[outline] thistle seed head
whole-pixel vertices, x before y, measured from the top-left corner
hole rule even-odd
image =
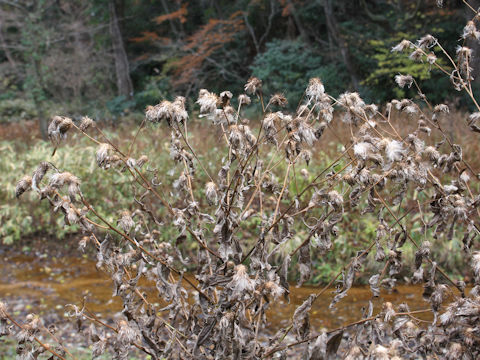
[[[230,91],[224,91],[220,93],[220,98],[222,106],[223,107],[227,106],[229,104],[231,99],[232,99],[233,95]]]
[[[309,82],[308,86],[305,93],[308,100],[311,101],[317,102],[323,99],[324,93],[325,95],[325,90],[324,86],[322,82],[319,78],[311,78]]]
[[[230,285],[234,292],[238,296],[243,296],[243,292],[252,292],[255,288],[254,281],[251,280],[247,272],[247,269],[245,265],[240,264],[240,265],[235,266],[234,270],[234,274]]]
[[[203,114],[210,114],[215,112],[217,108],[217,104],[219,103],[219,99],[216,94],[210,92],[205,89],[201,89],[199,93],[199,96],[196,102],[196,103],[200,105],[200,113]]]
[[[107,143],[103,143],[99,145],[99,146],[96,153],[96,161],[98,166],[103,169],[107,169],[110,168],[113,159],[112,154],[114,150],[112,146]]]
[[[217,192],[215,183],[211,182],[208,182],[205,187],[205,192],[206,198],[209,204],[212,205],[216,205],[218,200],[217,197]]]
[[[255,77],[250,77],[244,87],[246,93],[252,95],[256,94],[257,92],[261,90],[262,86],[262,81],[259,79]]]
[[[31,189],[32,183],[32,179],[30,176],[26,175],[20,180],[18,182],[16,186],[15,193],[16,198],[18,198],[25,192]]]
[[[58,146],[61,141],[66,138],[66,134],[69,129],[74,125],[71,119],[67,117],[55,116],[50,123],[47,129],[47,134],[53,145]]]
[[[468,22],[464,28],[463,31],[462,38],[465,39],[472,39],[479,40],[480,36],[480,32],[477,31],[474,21],[468,21]]]
[[[242,94],[238,96],[238,101],[240,105],[249,105],[251,102],[251,100],[249,96],[245,94]]]
[[[282,107],[285,107],[288,103],[287,99],[286,98],[283,94],[273,94],[269,102],[270,104]]]
[[[392,52],[401,52],[405,50],[413,47],[413,44],[408,40],[405,39],[391,49]]]
[[[399,87],[404,88],[406,85],[409,89],[413,83],[413,77],[410,75],[400,75],[400,74],[395,76],[395,82],[397,83]]]
[[[81,122],[79,126],[80,130],[85,131],[90,127],[93,126],[95,126],[95,122],[89,117],[87,116],[83,116]]]
[[[424,53],[421,49],[415,49],[409,56],[409,58],[413,61],[417,62],[421,62],[422,58],[422,57]]]
[[[429,34],[426,35],[417,41],[417,46],[420,48],[424,50],[428,48],[432,47],[437,43],[437,39],[431,35]]]

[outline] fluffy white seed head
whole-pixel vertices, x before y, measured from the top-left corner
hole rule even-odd
[[[355,144],[353,149],[354,151],[355,156],[363,160],[366,160],[368,156],[368,155],[371,151],[372,145],[368,143],[364,142],[360,142],[360,143]]]
[[[244,87],[246,93],[252,95],[257,93],[257,91],[260,91],[262,87],[262,81],[259,79],[255,77],[251,77],[247,82]]]
[[[323,84],[319,78],[314,78],[310,79],[309,84],[306,90],[306,93],[307,99],[316,102],[322,99],[323,96],[325,92],[325,89]]]
[[[233,277],[231,282],[230,282],[232,289],[240,295],[245,291],[252,292],[255,288],[254,281],[251,280],[247,272],[247,269],[245,265],[240,264],[240,265],[235,266],[234,273]]]
[[[402,75],[400,74],[395,76],[395,81],[399,87],[404,88],[406,85],[409,89],[413,83],[413,77],[410,75]]]
[[[475,24],[474,21],[468,21],[468,22],[464,28],[463,31],[462,38],[465,39],[469,39],[469,38],[477,40],[480,38],[480,32],[478,32]]]
[[[391,140],[386,146],[385,151],[387,159],[391,162],[400,161],[403,157],[405,153],[405,149],[403,147],[402,143],[396,140]]]
[[[409,48],[413,47],[412,43],[408,40],[405,39],[391,49],[392,52],[401,52]]]
[[[217,194],[216,187],[215,183],[211,182],[208,182],[205,187],[205,192],[206,198],[207,200],[210,205],[214,205],[217,204]]]
[[[205,89],[201,89],[199,93],[199,96],[196,102],[196,103],[200,105],[200,113],[203,114],[209,114],[214,113],[217,108],[217,104],[219,100],[216,94],[210,92]]]
[[[251,102],[251,100],[249,96],[245,94],[242,94],[238,96],[238,101],[240,105],[249,105]]]

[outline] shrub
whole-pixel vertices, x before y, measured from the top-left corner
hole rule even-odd
[[[264,91],[268,93],[278,91],[286,94],[291,105],[294,106],[300,101],[304,91],[305,84],[310,78],[317,77],[321,78],[323,82],[327,84],[332,95],[337,96],[343,89],[343,84],[347,83],[346,76],[347,73],[343,65],[324,64],[320,52],[310,45],[307,45],[300,40],[281,40],[277,39],[266,44],[266,50],[262,53],[257,55],[251,67],[253,75],[264,80]]]
[[[0,116],[1,122],[13,122],[23,120],[29,120],[33,119],[38,116],[38,111],[35,105],[32,101],[30,101],[18,98],[16,99],[6,99],[0,100]]]

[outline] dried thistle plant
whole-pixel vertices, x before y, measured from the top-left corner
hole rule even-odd
[[[286,106],[285,96],[275,93],[265,106],[261,80],[251,77],[243,89],[262,104],[261,124],[251,127],[242,119],[242,109],[253,101],[247,95],[239,94],[236,109],[232,105],[233,94],[227,90],[218,95],[202,88],[197,101],[202,119],[221,134],[223,158],[214,171],[204,163],[189,142],[188,124],[189,118],[184,97],[146,108],[145,121],[170,130],[170,158],[179,175],[170,183],[156,171],[143,169],[149,154],[130,154],[106,138],[88,117],[78,127],[69,118],[55,117],[48,130],[55,147],[71,127],[97,144],[96,160],[100,171],[119,168],[132,178],[132,209],[118,211],[116,224],[101,216],[93,205],[102,199],[87,199],[81,191],[88,179],[81,179],[44,161],[32,175],[21,178],[16,189],[17,198],[30,188],[51,205],[52,211],[63,214],[66,224],[78,224],[97,251],[97,267],[111,276],[115,294],[123,302],[123,319],[108,327],[89,312],[88,306],[73,306],[73,315],[96,357],[108,351],[116,358],[125,359],[134,347],[154,358],[254,359],[293,356],[311,359],[326,359],[340,352],[345,359],[376,358],[478,358],[480,354],[480,257],[475,243],[478,233],[480,196],[476,194],[478,174],[463,156],[462,146],[453,142],[441,127],[441,117],[450,110],[443,104],[432,106],[411,75],[397,75],[395,80],[400,87],[416,87],[421,102],[395,98],[381,112],[376,104],[366,104],[358,93],[344,93],[336,99],[328,95],[320,79],[312,79],[306,88],[304,100],[295,113],[270,112],[269,106]],[[291,323],[274,335],[268,330],[267,308],[289,295],[288,275],[296,262],[300,285],[312,277],[312,261],[324,257],[334,247],[348,213],[373,215],[377,220],[376,235],[363,245],[327,286],[309,296],[295,311]],[[335,283],[337,287],[330,308],[340,305],[360,274],[367,278],[374,298],[393,288],[406,272],[413,283],[421,283],[431,307],[420,311],[433,313],[433,322],[422,324],[405,303],[396,308],[389,302],[375,315],[372,306],[358,320],[341,328],[317,332],[310,327],[310,311],[315,301]],[[463,233],[464,256],[471,259],[475,285],[467,297],[464,282],[454,280],[434,261],[428,236],[450,242],[456,232]],[[41,343],[36,336],[42,327],[38,317],[29,317],[24,325],[13,322],[5,304],[0,304],[0,335],[8,335],[16,325],[20,353],[35,357],[44,350],[63,360],[65,352]],[[350,132],[335,159],[318,174],[308,170],[323,134],[341,120]],[[461,47],[449,74],[455,89],[468,93],[478,110],[467,119],[467,127],[478,133],[479,107],[471,90],[470,50]],[[413,51],[409,57],[415,61],[425,61],[446,72],[429,51],[438,46],[446,54],[436,38],[428,34],[415,43],[403,39],[392,51]],[[176,240],[185,238],[196,243],[197,254],[190,262],[194,277],[183,273],[184,256]],[[161,308],[147,301],[139,284],[141,277],[152,281],[167,306]],[[402,269],[404,246],[408,241],[415,249],[415,269]],[[363,264],[371,259],[379,264],[379,273],[363,274]],[[421,224],[423,243],[417,242],[411,235],[413,223]],[[159,230],[166,225],[175,230],[178,239],[163,238]],[[468,22],[463,37],[478,37],[474,24]],[[306,163],[300,174],[307,180],[304,187],[297,187],[298,167]],[[147,201],[162,208],[168,214],[160,220],[157,209],[146,205]],[[407,119],[417,125],[411,132],[400,124]],[[251,232],[247,219],[258,218],[258,226]],[[105,143],[85,132],[95,128]],[[293,234],[301,229],[304,236],[300,239]],[[296,338],[286,344],[289,332]],[[200,184],[200,173],[209,181]],[[194,189],[203,189],[204,199]],[[454,300],[446,307],[447,296]],[[355,330],[356,336],[343,336]],[[391,120],[394,114],[401,122]]]

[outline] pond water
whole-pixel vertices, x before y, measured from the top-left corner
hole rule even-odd
[[[13,257],[3,258],[0,264],[0,298],[16,300],[17,305],[15,311],[19,313],[32,312],[40,314],[51,313],[53,309],[58,315],[63,316],[66,304],[75,304],[80,305],[83,297],[88,294],[88,308],[108,319],[121,309],[121,304],[118,298],[112,298],[113,286],[105,274],[96,270],[94,262],[87,258],[52,257],[36,258],[22,255]],[[349,295],[338,303],[335,310],[330,310],[328,307],[333,296],[333,289],[327,290],[314,304],[311,311],[311,326],[318,330],[322,328],[333,329],[362,318],[362,308],[367,308],[371,299],[374,306],[374,314],[379,313],[383,302],[388,301],[396,305],[407,302],[411,310],[429,309],[428,303],[422,300],[422,286],[400,285],[395,292],[389,293],[382,291],[381,296],[373,299],[369,287],[354,287],[349,291]],[[310,294],[318,292],[322,287],[305,287],[297,288],[291,285],[290,303],[283,301],[276,304],[267,312],[268,330],[274,332],[282,327],[288,325],[294,311]],[[156,294],[153,283],[143,282],[141,285],[151,303],[163,304]],[[421,319],[430,320],[430,314],[418,314]]]

